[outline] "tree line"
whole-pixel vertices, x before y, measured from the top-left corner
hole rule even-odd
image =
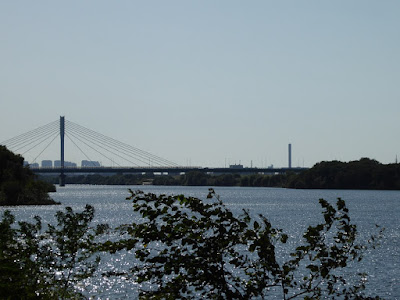
[[[256,187],[277,187],[305,189],[373,189],[400,190],[400,164],[382,164],[373,159],[363,158],[357,161],[345,162],[335,161],[319,162],[311,168],[300,173],[288,172],[284,174],[252,174],[246,175],[234,174],[222,174],[218,175],[205,173],[200,171],[193,171],[186,174],[176,176],[147,174],[142,175],[132,174],[118,174],[106,176],[98,174],[74,176],[67,176],[66,183],[73,184],[125,185],[141,185],[145,183],[150,183],[154,185],[185,186],[233,186]],[[44,180],[48,180],[53,183],[57,183],[58,177],[42,177]]]
[[[400,164],[382,164],[375,160],[367,158],[363,158],[357,161],[343,162],[337,161],[321,162],[317,164],[312,168],[294,176],[289,176],[284,186],[290,188],[325,189],[364,189],[387,190],[400,190]]]
[[[250,175],[230,174],[213,175],[198,171],[192,171],[185,174],[173,176],[169,175],[162,175],[146,174],[142,175],[134,174],[117,174],[109,175],[93,174],[73,176],[68,175],[65,180],[66,184],[83,184],[106,185],[140,185],[148,183],[155,185],[180,186],[247,186],[282,187],[286,180],[287,176],[283,174],[281,175],[272,175],[254,174]],[[41,176],[40,178],[53,184],[58,182],[58,176]]]

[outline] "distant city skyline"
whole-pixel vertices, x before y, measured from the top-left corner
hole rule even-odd
[[[24,161],[24,165],[33,165],[37,167],[43,167],[48,168],[57,167],[61,167],[61,160],[53,160],[45,159],[40,162],[34,162],[30,163],[29,161],[25,160]],[[82,167],[97,167],[101,166],[101,163],[97,161],[93,161],[83,160],[80,163],[81,168]],[[64,166],[67,167],[76,167],[79,165],[77,162],[65,161],[64,162]]]
[[[330,160],[351,161],[366,157],[385,163],[393,163],[400,152],[399,127],[400,95],[400,1],[382,1],[363,0],[345,1],[260,1],[247,2],[232,0],[206,1],[92,1],[23,1],[0,1],[0,102],[0,142],[58,119],[60,115],[71,121],[180,165],[219,167],[234,164],[285,167],[288,163],[287,144],[292,143],[292,166],[311,167],[317,162]],[[79,161],[87,158],[66,138],[67,161]],[[59,145],[53,144],[43,154],[46,159],[59,159]],[[89,152],[88,158],[108,165],[114,162]],[[27,160],[34,160],[39,152],[30,155]],[[148,159],[139,164],[149,164]]]

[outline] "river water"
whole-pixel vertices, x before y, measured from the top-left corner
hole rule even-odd
[[[334,204],[338,196],[345,200],[350,212],[351,219],[357,226],[361,240],[366,240],[373,233],[377,232],[375,223],[385,228],[384,237],[379,247],[368,252],[362,262],[356,266],[354,272],[364,272],[368,274],[366,286],[368,294],[381,296],[386,299],[400,299],[400,191],[321,190],[297,190],[273,188],[217,187],[216,192],[231,210],[239,214],[243,208],[250,210],[251,215],[261,213],[269,219],[274,227],[281,228],[290,236],[289,245],[297,243],[308,226],[322,221],[321,208],[317,200],[323,198]],[[208,192],[208,187],[120,186],[68,185],[64,187],[57,187],[57,192],[51,194],[53,199],[62,203],[62,206],[29,206],[0,208],[0,213],[6,209],[11,210],[18,220],[32,221],[35,215],[39,215],[44,223],[54,223],[56,211],[62,210],[64,206],[70,206],[76,211],[81,211],[87,203],[95,206],[95,217],[94,224],[101,223],[106,223],[113,227],[131,222],[137,219],[137,214],[133,212],[131,202],[124,200],[129,195],[128,188],[161,194],[181,194],[198,197],[204,200]],[[138,285],[128,278],[105,278],[99,276],[93,279],[85,281],[79,288],[88,296],[94,299],[136,299]],[[134,260],[131,253],[122,252],[115,256],[109,255],[103,259],[99,272],[106,270],[116,270],[129,268]]]

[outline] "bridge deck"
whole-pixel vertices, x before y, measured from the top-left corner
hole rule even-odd
[[[198,171],[208,173],[235,173],[239,174],[252,173],[285,173],[289,171],[297,173],[309,169],[307,168],[211,168],[195,167],[189,166],[191,167],[66,167],[62,170],[60,167],[48,168],[30,168],[35,173],[41,174],[52,173],[121,173],[176,173],[185,173],[193,171]]]

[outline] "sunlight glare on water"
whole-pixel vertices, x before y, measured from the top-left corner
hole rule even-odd
[[[338,196],[346,201],[353,222],[357,224],[361,240],[367,240],[372,233],[376,233],[375,223],[386,228],[385,235],[379,248],[368,251],[362,263],[355,266],[352,272],[364,272],[368,273],[366,286],[371,295],[377,295],[390,299],[400,299],[400,240],[399,236],[400,228],[399,215],[400,191],[363,191],[341,190],[297,190],[270,188],[216,187],[215,190],[227,207],[237,214],[241,213],[243,209],[248,209],[251,215],[255,217],[260,213],[266,216],[274,227],[280,228],[289,235],[288,247],[295,247],[301,239],[301,235],[309,225],[322,221],[321,209],[317,199],[323,198],[334,204]],[[131,201],[124,200],[131,195],[127,189],[142,190],[159,194],[181,194],[205,199],[208,193],[208,187],[119,186],[68,185],[62,188],[57,187],[57,192],[52,194],[53,199],[63,204],[56,206],[36,206],[6,207],[0,208],[0,213],[6,209],[11,210],[18,220],[32,221],[35,215],[40,215],[44,224],[55,222],[54,214],[66,206],[70,206],[76,211],[82,211],[87,203],[95,207],[95,218],[93,224],[106,223],[113,227],[134,222],[142,222],[133,210]],[[112,271],[117,272],[123,270],[128,271],[135,263],[135,257],[131,252],[121,251],[115,255],[107,254],[102,254],[102,261],[95,277],[85,281],[76,287],[92,299],[136,299],[139,286],[130,275],[123,276],[105,277],[101,273]],[[277,247],[278,254],[284,256],[288,254],[288,250],[283,247]]]

